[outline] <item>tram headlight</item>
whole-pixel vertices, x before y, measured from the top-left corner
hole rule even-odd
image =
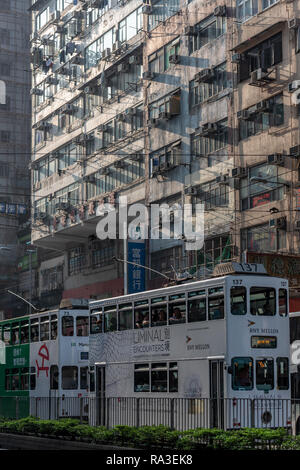
[[[266,411],[262,414],[261,419],[263,424],[268,424],[270,423],[272,419],[272,415],[270,411]]]

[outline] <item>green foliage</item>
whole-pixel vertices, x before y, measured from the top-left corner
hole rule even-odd
[[[217,429],[197,429],[185,431],[175,431],[168,427],[162,425],[156,426],[143,426],[138,428],[129,426],[120,425],[108,430],[104,426],[93,427],[86,424],[80,424],[79,420],[68,418],[56,420],[43,420],[31,416],[18,420],[0,420],[0,432],[46,435],[50,436],[85,439],[95,443],[110,444],[130,447],[160,449],[176,449],[188,451],[201,449],[244,450],[254,449],[259,450],[279,449],[284,450],[300,450],[300,437],[290,437],[285,429],[265,429],[247,428],[236,430],[225,431]]]

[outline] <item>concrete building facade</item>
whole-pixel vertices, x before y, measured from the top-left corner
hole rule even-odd
[[[300,36],[297,2],[264,0],[238,1],[160,0],[144,3],[137,0],[91,0],[85,1],[39,0],[33,3],[32,64],[33,72],[32,241],[44,255],[38,271],[40,298],[71,297],[105,297],[124,293],[124,265],[113,261],[113,255],[121,259],[125,256],[123,240],[99,240],[96,235],[96,224],[103,219],[103,203],[109,203],[118,209],[122,196],[127,196],[128,204],[143,203],[148,209],[154,204],[180,205],[201,203],[205,205],[205,241],[202,249],[187,251],[184,239],[147,240],[145,246],[145,263],[154,269],[172,276],[175,272],[200,278],[209,276],[215,264],[234,259],[261,260],[263,255],[270,257],[270,271],[293,278],[292,287],[295,309],[298,303],[299,204],[299,107],[297,98]],[[147,273],[146,288],[160,286],[163,280],[159,275]]]

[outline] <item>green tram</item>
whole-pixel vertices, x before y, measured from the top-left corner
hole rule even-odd
[[[0,321],[0,417],[19,418],[34,415],[43,418],[79,415],[74,409],[75,398],[86,396],[88,388],[89,320],[88,302],[79,298],[71,301],[63,302],[60,308],[56,310],[37,313],[31,315]],[[58,408],[50,405],[53,398],[63,398],[63,401]],[[73,399],[72,410],[68,400]]]

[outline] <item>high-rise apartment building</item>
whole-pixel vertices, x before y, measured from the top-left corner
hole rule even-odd
[[[144,2],[137,0],[37,0],[31,7],[33,14],[32,50],[33,146],[32,169],[33,243],[48,254],[39,266],[39,296],[45,300],[66,297],[101,297],[121,294],[124,288],[122,263],[115,263],[112,258],[125,256],[123,240],[99,240],[96,235],[96,224],[103,219],[102,204],[108,202],[118,209],[121,196],[127,196],[129,203],[144,203],[148,209],[154,204],[181,205],[203,203],[205,207],[205,241],[202,249],[187,251],[183,239],[150,240],[145,243],[145,263],[157,271],[172,275],[173,271],[193,274],[194,278],[209,277],[215,264],[233,259],[263,260],[271,273],[291,278],[294,307],[298,306],[299,259],[299,159],[300,154],[298,88],[300,33],[297,11],[298,2],[261,0],[244,1],[156,0]],[[152,272],[147,278],[146,288],[159,286],[163,279]]]
[[[1,314],[15,314],[18,306],[13,297],[5,295],[5,289],[9,287],[16,291],[29,291],[28,276],[25,269],[18,269],[27,258],[22,243],[26,237],[30,240],[30,225],[21,227],[30,215],[30,174],[29,167],[31,152],[31,108],[30,91],[31,81],[30,58],[30,32],[31,22],[29,9],[31,0],[2,0],[0,4],[0,79],[5,89],[5,98],[0,106],[0,258],[0,288],[1,292],[0,305]]]

